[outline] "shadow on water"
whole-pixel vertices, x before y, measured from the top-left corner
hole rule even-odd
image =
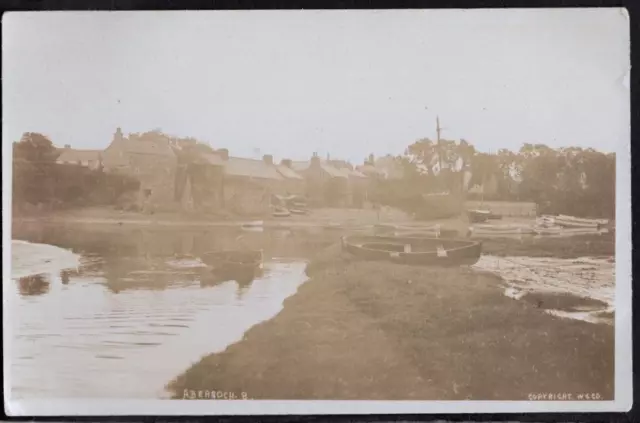
[[[24,296],[34,296],[46,294],[48,291],[49,293],[51,283],[47,275],[39,274],[35,275],[23,277],[18,280],[18,289],[20,294]]]
[[[219,273],[208,271],[199,260],[202,254],[212,251],[235,249],[262,249],[265,261],[281,257],[294,257],[300,259],[309,259],[320,249],[336,241],[339,235],[309,237],[307,233],[288,230],[270,230],[261,232],[245,231],[234,228],[211,228],[203,230],[187,230],[172,228],[141,228],[85,227],[79,229],[59,224],[22,223],[13,227],[13,237],[34,243],[47,244],[67,249],[82,256],[78,270],[66,270],[59,272],[62,284],[73,284],[74,280],[89,275],[100,276],[103,284],[112,293],[121,293],[130,290],[163,290],[188,283],[199,282],[202,287],[216,286],[228,281],[236,281],[240,290],[250,285],[262,273],[250,274]]]
[[[35,223],[14,226],[12,248],[12,275],[17,287],[10,299],[13,312],[8,323],[13,334],[11,352],[12,377],[11,396],[17,398],[69,398],[92,397],[163,398],[165,383],[204,355],[223,350],[232,343],[238,342],[251,326],[271,318],[280,311],[286,298],[294,294],[307,277],[304,271],[307,261],[321,248],[338,240],[339,233],[326,239],[294,231],[275,231],[253,232],[222,228],[187,230],[183,228],[147,228],[81,227]],[[243,249],[262,250],[263,262],[261,267],[247,273],[214,271],[200,260],[205,252]]]

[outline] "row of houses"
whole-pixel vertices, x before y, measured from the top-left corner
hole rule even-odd
[[[136,199],[142,207],[170,210],[180,209],[214,211],[223,209],[238,214],[254,215],[267,213],[275,196],[297,195],[306,197],[309,204],[313,206],[346,207],[363,207],[376,181],[380,179],[401,178],[402,172],[391,158],[375,160],[372,155],[363,165],[355,166],[345,161],[321,158],[316,153],[306,161],[295,161],[284,159],[277,164],[271,155],[264,155],[262,159],[243,158],[230,156],[228,150],[223,148],[215,150],[194,140],[171,138],[157,131],[125,136],[119,127],[106,150],[77,150],[65,145],[57,159],[59,164],[87,166],[94,169],[131,175],[140,181],[140,188]]]

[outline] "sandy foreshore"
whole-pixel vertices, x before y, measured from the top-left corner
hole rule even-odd
[[[224,352],[206,357],[168,384],[175,398],[198,395],[198,391],[246,392],[251,399],[457,400],[528,400],[530,395],[545,393],[586,394],[597,394],[602,399],[612,399],[614,380],[614,331],[612,326],[588,323],[551,316],[540,307],[540,301],[519,301],[503,296],[498,277],[461,268],[432,268],[405,266],[378,262],[353,262],[340,254],[339,246],[332,246],[317,257],[308,268],[309,279],[292,298],[286,299],[284,308],[275,318],[250,329],[241,341],[228,347]],[[575,302],[575,298],[542,298],[543,301],[560,303]]]

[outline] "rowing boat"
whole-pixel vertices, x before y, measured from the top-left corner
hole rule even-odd
[[[601,225],[606,225],[609,223],[609,219],[598,219],[580,218],[572,216],[564,215],[561,214],[557,216],[557,219],[564,221],[571,221],[580,223],[595,223]]]
[[[420,230],[416,229],[412,231],[407,230],[403,231],[397,231],[393,232],[393,236],[398,237],[403,237],[418,238],[422,237],[433,238],[435,237],[440,238],[455,238],[459,236],[459,232],[457,230],[451,229],[427,230]]]
[[[289,217],[291,214],[288,210],[284,209],[280,209],[282,210],[277,210],[272,213],[272,216],[275,217]]]
[[[262,266],[263,254],[261,250],[224,250],[222,251],[215,251],[204,253],[201,257],[202,262],[217,271],[242,271],[259,268]]]
[[[541,235],[567,235],[586,234],[590,234],[603,233],[598,228],[590,227],[577,227],[573,228],[567,227],[557,227],[534,227],[533,229],[536,234]]]
[[[467,215],[469,219],[472,223],[481,223],[487,221],[491,215],[491,212],[487,210],[467,210]]]
[[[516,234],[529,234],[534,232],[532,228],[528,226],[516,225],[510,225],[475,225],[470,227],[469,230],[470,234],[484,235]]]
[[[596,222],[590,222],[580,221],[568,220],[557,218],[555,220],[555,224],[559,226],[570,228],[589,228],[598,229],[600,225]]]
[[[479,242],[466,240],[417,237],[394,237],[372,236],[346,236],[341,239],[342,249],[355,257],[366,260],[384,260],[400,264],[456,266],[461,265],[471,265],[476,263],[480,257],[483,245]]]

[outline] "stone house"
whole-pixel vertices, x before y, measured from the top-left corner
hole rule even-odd
[[[352,201],[349,180],[349,174],[345,171],[334,166],[321,159],[315,152],[310,161],[293,161],[291,164],[292,169],[304,176],[306,183],[306,193],[310,204],[314,206],[347,207],[350,206]]]
[[[328,160],[331,165],[347,175],[349,186],[349,192],[350,194],[348,206],[353,207],[362,208],[367,200],[369,188],[369,178],[348,162],[341,160]]]
[[[140,186],[137,196],[138,205],[147,210],[174,210],[179,207],[176,181],[178,165],[178,159],[168,137],[158,132],[149,132],[141,134],[131,134],[127,137],[123,136],[122,131],[118,128],[111,143],[104,151],[102,155],[103,167],[105,171],[123,173],[134,177],[139,180]]]
[[[404,170],[401,164],[398,163],[394,157],[389,155],[382,157],[376,159],[372,153],[367,160],[365,160],[364,164],[357,167],[359,171],[371,178],[390,180],[396,180],[404,178]]]
[[[56,160],[56,163],[68,165],[78,165],[90,168],[96,170],[102,168],[102,151],[98,150],[82,150],[72,149],[68,144],[63,149],[59,149],[60,153]]]
[[[180,203],[181,209],[186,211],[217,212],[223,208],[223,202],[224,162],[219,155],[194,145],[187,148],[175,149],[178,157],[178,166],[176,176],[176,198]]]
[[[276,166],[277,171],[283,178],[284,194],[292,195],[305,196],[306,192],[305,178],[292,168],[292,161],[288,159],[283,159],[280,164]]]
[[[223,199],[225,209],[239,215],[255,216],[268,214],[271,209],[271,199],[273,194],[282,194],[284,189],[284,179],[274,165],[272,156],[265,155],[262,160],[245,158],[229,157],[227,149],[221,149],[216,151],[223,161],[224,180],[223,185]]]

